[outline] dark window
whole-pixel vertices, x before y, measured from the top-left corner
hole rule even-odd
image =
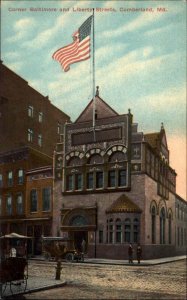
[[[11,215],[12,213],[12,196],[10,195],[8,195],[6,201],[6,211],[8,215]]]
[[[101,230],[99,230],[99,243],[103,243],[103,231]]]
[[[93,173],[91,172],[92,173],[87,173],[87,189],[93,189]]]
[[[139,239],[139,223],[138,219],[134,219],[133,228],[134,243],[138,243]]]
[[[183,228],[181,228],[181,246],[183,246]]]
[[[120,170],[119,173],[118,181],[118,185],[121,187],[122,186],[126,186],[126,170]]]
[[[67,178],[67,189],[68,191],[73,190],[73,175],[68,175]]]
[[[96,188],[102,188],[103,186],[103,172],[96,172]]]
[[[48,211],[50,210],[51,198],[51,188],[49,187],[45,188],[43,188],[42,193],[42,200],[43,204],[42,207],[43,211]]]
[[[108,174],[108,186],[111,187],[115,187],[115,180],[116,176],[115,175],[115,171],[113,170],[111,171],[109,171]]]
[[[156,211],[154,206],[153,205],[151,212],[152,222],[151,226],[152,226],[151,230],[152,228],[152,244],[156,243],[155,242],[155,235],[156,223],[155,225],[156,219]]]
[[[171,215],[169,215],[169,218],[168,223],[169,221],[168,228],[168,232],[169,236],[168,241],[169,239],[169,244],[171,244],[172,228],[171,230]]]
[[[82,188],[82,174],[75,174],[75,190],[81,190]]]
[[[32,129],[28,129],[28,141],[31,142],[33,141],[33,130]]]
[[[17,197],[17,214],[20,214],[18,215],[23,214],[23,199],[22,194],[19,194]]]
[[[34,188],[32,191],[31,189],[30,196],[30,209],[31,207],[30,211],[32,212],[36,212],[37,210],[37,192]]]
[[[33,106],[29,106],[28,109],[28,115],[29,117],[33,117],[34,111],[34,110]]]
[[[113,243],[113,221],[114,220],[110,219],[109,224],[109,243]]]
[[[9,172],[8,173],[8,186],[12,186],[13,184],[13,172],[11,171]]]
[[[121,221],[122,220],[118,219],[116,221],[116,243],[121,243],[122,241],[122,228]]]
[[[180,228],[178,226],[177,230],[177,234],[178,246],[180,246]]]
[[[164,208],[162,208],[160,214],[160,244],[165,244],[165,212]]]
[[[18,173],[18,184],[23,184],[23,170],[19,170]]]
[[[43,113],[41,112],[39,112],[38,120],[40,124],[43,120]]]
[[[131,241],[131,223],[130,219],[126,219],[125,222],[125,241],[126,243],[130,243]]]
[[[42,135],[40,133],[38,136],[38,144],[41,148],[42,144]]]

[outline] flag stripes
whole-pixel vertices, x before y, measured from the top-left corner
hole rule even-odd
[[[52,57],[56,60],[60,62],[61,65],[65,72],[66,72],[70,69],[70,65],[74,63],[82,61],[90,58],[91,46],[90,37],[92,16],[90,16],[73,35],[73,43],[61,48],[54,53]]]

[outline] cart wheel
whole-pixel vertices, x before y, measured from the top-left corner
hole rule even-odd
[[[20,294],[25,292],[27,285],[27,277],[28,276],[24,275],[24,278],[20,280],[11,281],[10,284],[10,290],[13,296],[15,294]]]
[[[2,284],[2,293],[1,291],[2,294],[0,296],[3,296],[4,294],[8,283],[6,282]]]
[[[73,253],[67,253],[65,257],[66,261],[73,261],[74,260],[74,256]]]

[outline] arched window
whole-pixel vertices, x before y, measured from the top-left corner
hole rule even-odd
[[[139,239],[139,221],[136,217],[133,222],[133,237],[134,243],[138,243]]]
[[[93,154],[95,155],[92,155],[89,159],[87,163],[90,164],[102,164],[103,162],[103,157],[102,159],[101,155],[97,154]]]
[[[87,220],[84,216],[80,215],[77,215],[73,217],[70,222],[70,225],[77,226],[88,225],[88,221]]]
[[[116,219],[116,243],[121,243],[122,241],[122,230],[121,219],[117,218],[119,219]]]
[[[114,230],[113,226],[114,228],[113,223],[113,219],[110,219],[109,222],[109,243],[113,243],[113,228]]]
[[[156,230],[156,209],[154,205],[151,210],[151,236],[152,244],[155,244],[156,240],[155,234]]]
[[[168,241],[170,245],[172,243],[172,239],[171,236],[172,238],[172,234],[171,219],[171,214],[169,214],[168,223]]]
[[[68,162],[67,161],[67,166],[73,166],[71,167],[75,166],[79,166],[82,165],[82,162],[80,158],[76,156],[75,156],[71,158],[70,158]]]
[[[160,215],[160,244],[165,244],[165,211],[164,206],[161,210]]]
[[[112,154],[111,155],[109,158],[109,162],[118,162],[126,160],[127,157],[126,154],[120,151],[117,151]]]
[[[131,220],[129,219],[125,219],[125,240],[123,240],[127,243],[130,243],[131,241]]]

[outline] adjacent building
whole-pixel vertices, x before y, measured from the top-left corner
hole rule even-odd
[[[70,117],[53,105],[48,98],[44,96],[30,86],[27,81],[22,78],[4,65],[1,60],[0,65],[0,75],[1,79],[0,84],[0,215],[1,219],[0,224],[0,230],[1,234],[16,232],[22,234],[28,234],[33,236],[33,243],[30,248],[32,253],[38,254],[39,250],[38,241],[42,234],[48,234],[51,227],[52,219],[52,176],[53,154],[57,143],[63,139],[63,128],[65,123],[70,121]],[[38,184],[38,174],[45,177]],[[50,203],[49,208],[45,205],[50,197]],[[32,185],[35,185],[35,193],[32,189]],[[42,186],[45,181],[47,186]]]
[[[128,246],[131,242],[136,248],[137,242],[142,245],[144,258],[152,258],[176,255],[176,217],[175,213],[176,201],[176,173],[170,165],[169,152],[165,130],[163,124],[158,132],[147,134],[138,131],[138,124],[133,122],[133,117],[130,111],[126,114],[120,115],[109,106],[99,95],[99,89],[97,88],[95,103],[96,110],[95,115],[95,128],[92,123],[93,109],[93,99],[74,123],[70,123],[65,125],[63,151],[56,151],[55,170],[56,178],[54,192],[54,199],[58,199],[58,203],[61,203],[61,220],[56,220],[54,228],[60,227],[62,235],[66,235],[73,239],[76,248],[80,248],[82,239],[86,239],[88,256],[121,259],[127,258]],[[187,207],[186,202],[182,201],[185,220],[187,215]],[[183,238],[184,245],[186,245],[186,231],[179,229]]]
[[[29,85],[28,82],[5,66],[1,60],[0,67],[0,79],[1,77],[0,86],[0,152],[13,151],[11,150],[18,149],[24,146],[29,146],[52,157],[56,144],[61,141],[64,123],[70,121],[69,115],[67,115],[52,104],[49,99],[41,94]]]

